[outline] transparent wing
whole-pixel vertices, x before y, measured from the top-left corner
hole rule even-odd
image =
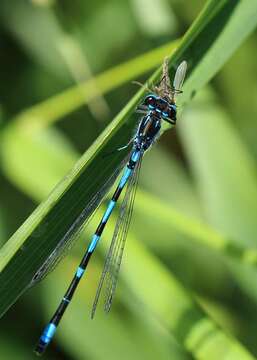
[[[54,269],[57,264],[61,261],[68,251],[72,246],[85,225],[90,219],[91,215],[94,211],[101,203],[104,197],[111,187],[115,181],[121,170],[124,166],[127,161],[128,157],[128,155],[118,166],[115,170],[112,175],[108,180],[86,206],[78,217],[71,226],[64,236],[57,245],[56,247],[34,275],[29,287],[42,280],[48,273]]]
[[[109,311],[111,306],[113,297],[116,287],[124,249],[129,226],[130,224],[138,181],[141,166],[142,156],[136,165],[132,175],[129,180],[123,200],[120,209],[120,211],[109,250],[106,257],[104,266],[94,300],[91,313],[91,318],[93,318],[96,310],[103,286],[105,285],[105,306],[104,304],[105,311]]]
[[[106,286],[105,303],[104,308],[107,313],[110,310],[114,294],[116,289],[118,277],[127,236],[132,216],[135,198],[138,182],[141,165],[142,157],[141,157],[134,172],[132,180],[130,186],[131,190],[128,197],[127,204],[125,208],[123,218],[125,219],[121,221],[122,227],[116,224],[117,230],[114,234],[114,236],[117,232],[116,239],[116,248],[113,256],[108,279],[107,288]]]
[[[184,61],[182,62],[181,62],[176,71],[173,83],[173,85],[175,92],[180,93],[182,88],[183,83],[185,78],[187,67],[187,63],[188,62]]]

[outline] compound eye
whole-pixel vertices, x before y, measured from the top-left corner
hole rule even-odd
[[[154,109],[156,106],[156,98],[150,95],[151,96],[147,96],[144,101],[144,105],[148,106],[150,109]]]
[[[168,111],[167,109],[168,115],[168,117],[171,119],[176,120],[176,108],[174,104],[173,106],[169,106]]]

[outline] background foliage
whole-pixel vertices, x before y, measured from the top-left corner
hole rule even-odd
[[[95,321],[89,319],[90,308],[111,229],[107,229],[97,255],[90,266],[87,281],[83,282],[58,332],[55,342],[45,356],[50,359],[97,359],[134,358],[189,359],[193,357],[205,359],[225,358],[225,353],[239,354],[238,359],[257,357],[256,332],[257,308],[255,239],[257,234],[256,123],[256,33],[252,33],[210,84],[188,104],[178,122],[177,131],[166,132],[156,146],[144,159],[135,211],[117,295],[112,313],[106,317],[99,308]],[[3,0],[0,4],[0,36],[2,76],[0,86],[0,135],[1,145],[0,192],[0,242],[4,243],[71,168],[79,157],[103,131],[112,119],[126,104],[136,91],[132,84],[118,80],[127,73],[140,80],[139,76],[160,63],[159,59],[174,46],[171,42],[184,34],[204,5],[204,1],[158,1],[140,0],[120,1],[116,0],[89,2],[78,0],[73,2],[48,0],[12,1]],[[46,280],[23,295],[2,319],[0,336],[1,354],[12,359],[35,358],[31,350],[42,328],[61,296],[98,219],[98,214],[68,256]],[[101,89],[95,88],[93,83],[81,92],[63,92],[73,85],[134,58],[129,66],[112,73],[112,83],[102,78]],[[187,315],[174,327],[183,309],[188,309]],[[87,100],[87,105],[77,108],[82,96]],[[147,62],[143,54],[148,52],[152,60]],[[58,95],[54,107],[50,97],[54,95]],[[221,56],[218,52],[214,61],[219,62]],[[230,43],[231,51],[235,50],[235,43]]]

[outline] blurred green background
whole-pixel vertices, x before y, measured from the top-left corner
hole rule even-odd
[[[95,321],[89,319],[91,305],[105,253],[100,249],[90,265],[87,281],[83,282],[57,333],[55,340],[45,355],[46,359],[189,359],[193,357],[154,315],[146,311],[135,294],[144,290],[153,301],[162,302],[158,297],[158,287],[164,286],[161,278],[176,278],[212,320],[257,357],[257,294],[256,257],[253,257],[257,234],[257,178],[256,174],[257,144],[256,140],[257,84],[256,78],[257,36],[256,32],[249,37],[206,88],[185,108],[175,130],[166,132],[144,160],[137,199],[120,281],[112,312],[107,317],[99,306]],[[99,89],[97,96],[85,105],[49,124],[51,133],[32,136],[30,142],[24,142],[10,126],[17,115],[73,86],[121,63],[127,61],[179,38],[183,35],[206,3],[202,0],[113,0],[105,1],[61,0],[0,0],[0,55],[1,70],[0,93],[0,241],[3,245],[8,239],[63,177],[133,95],[137,89],[129,82],[104,94]],[[25,293],[1,320],[0,343],[2,358],[21,359],[34,359],[32,350],[45,323],[54,310],[75,269],[85,245],[85,235],[76,244],[64,261],[41,283]],[[142,268],[138,282],[142,284],[142,289],[133,288],[133,270],[138,266],[132,251],[138,252]],[[87,230],[87,239],[97,223],[98,214],[91,222]],[[32,117],[26,124],[25,130],[30,133],[35,125]],[[103,237],[103,244],[111,235],[111,227]],[[7,128],[11,128],[3,143],[2,138]],[[144,81],[146,76],[135,79]],[[212,359],[219,359],[217,352]]]

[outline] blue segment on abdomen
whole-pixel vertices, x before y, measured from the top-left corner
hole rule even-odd
[[[132,161],[137,162],[139,158],[140,152],[141,151],[136,151],[132,154],[131,159]]]
[[[102,222],[105,222],[106,223],[109,218],[116,203],[114,200],[111,200],[109,203],[108,207],[107,208],[103,217]]]
[[[126,168],[126,169],[122,177],[118,186],[120,187],[118,188],[123,188],[127,181],[132,171],[133,170],[127,167]]]
[[[79,267],[78,266],[76,273],[76,277],[81,278],[81,277],[83,274],[85,270],[83,268]]]
[[[46,327],[41,337],[41,340],[45,343],[49,343],[51,340],[56,330],[56,326],[54,324],[50,323],[46,326]]]
[[[100,237],[101,236],[99,236],[95,234],[94,235],[91,242],[89,247],[88,250],[91,254],[94,250]]]

